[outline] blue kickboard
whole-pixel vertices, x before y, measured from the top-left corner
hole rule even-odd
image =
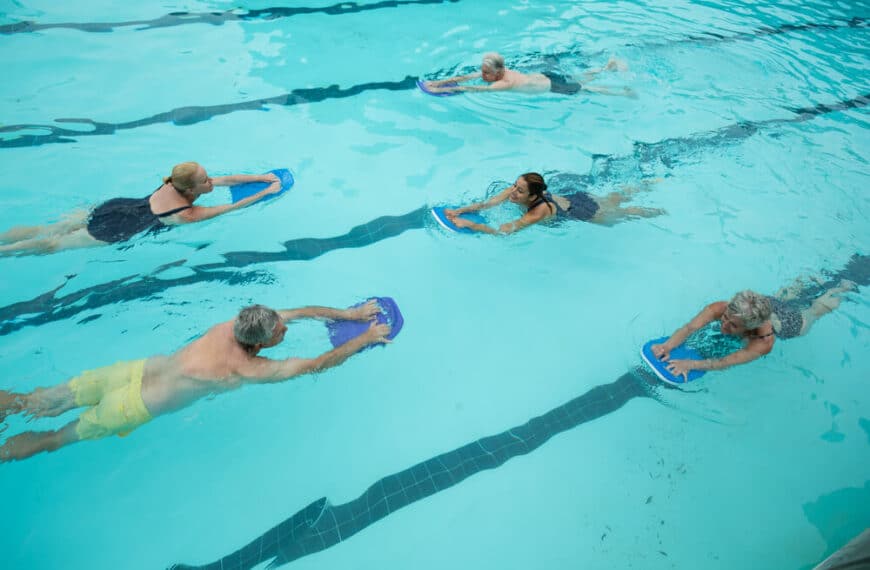
[[[386,338],[392,341],[402,329],[404,321],[401,311],[392,297],[373,297],[353,306],[354,308],[362,305],[371,300],[376,300],[380,310],[376,317],[376,321],[380,324],[389,324],[391,329]],[[333,347],[337,347],[366,332],[371,326],[371,322],[363,321],[336,320],[327,323],[327,327],[330,341]],[[366,350],[376,345],[369,345],[361,350]]]
[[[456,95],[460,93],[459,91],[449,92],[433,92],[426,86],[426,82],[423,80],[417,80],[417,85],[420,90],[428,95],[441,97],[450,96]],[[442,87],[454,87],[459,84],[452,82],[450,82],[443,85]]]
[[[641,356],[644,361],[663,382],[674,385],[681,385],[696,380],[704,375],[706,371],[700,370],[693,370],[689,371],[687,380],[685,382],[682,376],[675,376],[666,369],[668,362],[660,360],[654,355],[651,349],[651,345],[663,343],[670,337],[662,337],[660,338],[651,340],[644,344],[641,350]],[[696,350],[684,345],[682,345],[670,351],[670,357],[672,360],[676,359],[703,360],[703,357]]]
[[[444,212],[445,209],[452,209],[452,207],[435,207],[431,209],[431,213],[435,220],[444,228],[450,231],[469,234],[478,233],[473,230],[468,228],[460,228],[456,226],[449,220]],[[471,221],[475,223],[486,224],[487,222],[486,218],[478,213],[471,212],[459,215],[462,218]]]
[[[264,182],[250,182],[230,187],[232,198],[232,203],[236,203],[243,199],[253,195],[269,186],[269,184]],[[269,172],[275,174],[281,182],[281,189],[279,192],[265,196],[259,201],[270,199],[281,195],[291,188],[295,182],[291,172],[287,169],[276,169]]]

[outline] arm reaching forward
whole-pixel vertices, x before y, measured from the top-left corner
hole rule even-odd
[[[253,358],[249,368],[243,371],[243,381],[249,383],[269,383],[280,382],[300,375],[319,372],[337,366],[365,347],[374,344],[381,344],[390,342],[386,337],[390,331],[389,325],[372,323],[368,330],[363,334],[315,358],[310,359],[302,358],[292,358],[284,360],[274,360],[263,358]]]

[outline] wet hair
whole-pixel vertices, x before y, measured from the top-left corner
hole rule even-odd
[[[280,321],[280,315],[274,310],[262,305],[256,304],[242,309],[236,319],[233,328],[234,336],[236,340],[247,352],[252,353],[256,349],[256,345],[265,345],[271,340]]]
[[[742,321],[745,328],[750,329],[757,328],[771,317],[771,306],[768,298],[750,290],[744,290],[734,295],[727,305],[728,312]]]
[[[528,186],[530,196],[543,198],[544,193],[548,187],[543,178],[539,173],[533,172],[529,172],[520,175],[526,182]]]
[[[195,162],[184,162],[174,166],[172,170],[171,175],[163,179],[165,184],[171,184],[179,193],[183,194],[195,187],[197,183],[194,178],[200,165]]]
[[[484,55],[482,61],[482,67],[485,67],[497,73],[503,72],[505,68],[504,58],[499,54],[495,52],[489,52]]]

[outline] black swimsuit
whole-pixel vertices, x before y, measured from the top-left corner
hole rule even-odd
[[[576,192],[563,197],[569,201],[569,206],[567,210],[563,210],[551,197],[549,192],[545,192],[542,197],[537,198],[528,208],[528,212],[542,203],[552,204],[555,209],[556,218],[567,219],[573,219],[581,221],[587,221],[593,218],[600,208],[598,204],[588,193],[581,191]]]
[[[189,206],[180,207],[158,214],[153,213],[150,206],[150,195],[142,199],[126,198],[117,198],[106,201],[95,208],[88,219],[87,230],[90,235],[98,240],[110,243],[115,243],[125,241],[137,234],[147,230],[156,231],[169,227],[162,223],[161,219],[193,207]]]
[[[533,203],[528,206],[527,213],[531,211],[539,205],[544,204],[552,205],[554,209],[556,214],[558,214],[559,210],[558,206],[555,203],[550,197],[547,192],[542,195],[538,197]]]
[[[548,78],[551,84],[550,91],[554,93],[570,95],[576,94],[582,90],[582,84],[569,81],[565,76],[551,72],[543,72],[542,74]]]

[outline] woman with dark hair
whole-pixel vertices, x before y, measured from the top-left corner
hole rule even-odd
[[[598,197],[579,190],[563,196],[550,194],[547,190],[547,185],[540,173],[530,172],[519,176],[514,184],[484,202],[477,203],[455,209],[449,209],[444,211],[452,223],[458,227],[491,234],[509,234],[539,222],[553,218],[558,219],[570,219],[605,225],[611,225],[629,219],[640,217],[653,217],[663,214],[665,210],[633,206],[623,207],[621,204],[629,200],[638,189],[626,188],[620,192],[612,192],[602,197]],[[502,224],[497,230],[487,225],[470,221],[460,217],[462,213],[474,212],[491,208],[507,200],[527,210],[522,216],[513,222]]]
[[[31,254],[44,254],[67,249],[98,246],[125,241],[140,233],[147,231],[153,232],[175,225],[205,220],[248,205],[267,195],[281,191],[281,183],[274,174],[256,175],[236,175],[213,178],[209,177],[204,168],[196,162],[185,162],[174,166],[170,175],[164,178],[162,185],[144,198],[113,198],[92,209],[71,214],[62,221],[42,226],[16,227],[0,235],[0,255]],[[193,205],[199,197],[212,191],[215,186],[232,186],[250,182],[267,182],[270,186],[233,204],[207,207]]]

